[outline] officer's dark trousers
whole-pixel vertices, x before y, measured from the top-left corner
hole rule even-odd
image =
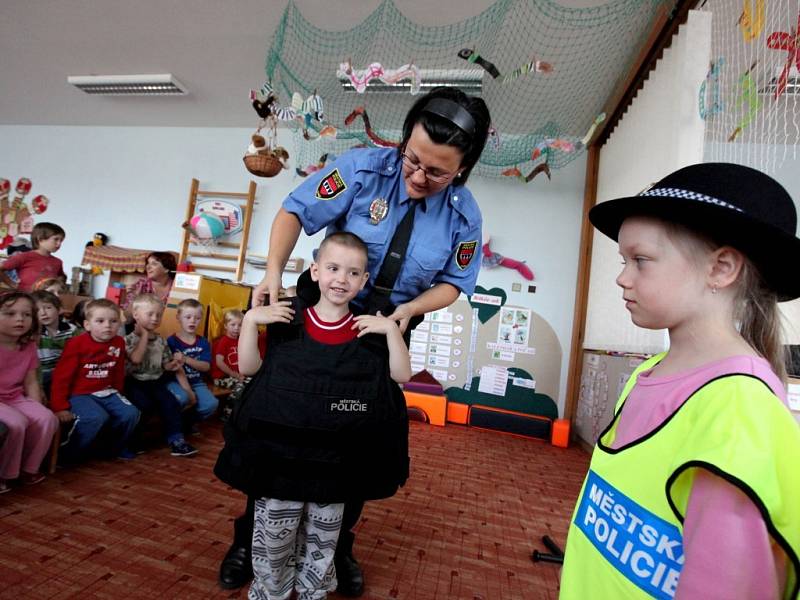
[[[365,501],[350,501],[345,504],[342,522],[342,527],[337,544],[336,555],[346,555],[352,553],[352,548],[355,536],[351,530],[359,520]],[[234,545],[241,547],[251,547],[254,523],[254,512],[255,498],[247,496],[246,511],[234,521]]]

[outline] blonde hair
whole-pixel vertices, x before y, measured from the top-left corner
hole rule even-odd
[[[131,304],[132,311],[136,311],[140,307],[147,305],[148,306],[157,306],[163,309],[164,304],[156,295],[148,293],[143,293],[145,294],[140,294],[135,297]]]
[[[223,314],[223,320],[225,324],[227,324],[235,318],[241,320],[244,318],[244,314],[242,310],[234,308],[226,309]]]
[[[183,310],[190,309],[198,309],[203,310],[203,304],[197,300],[192,298],[188,298],[181,301],[177,306],[177,314],[180,315]]]
[[[787,358],[783,340],[783,329],[778,304],[777,294],[767,287],[757,268],[740,249],[744,259],[742,267],[735,283],[736,293],[734,300],[734,320],[740,335],[758,354],[768,361],[773,371],[785,384],[787,377],[786,362]],[[712,252],[726,244],[720,242],[701,232],[679,223],[661,220],[664,224],[668,235],[690,260],[698,264],[704,252]]]
[[[86,303],[84,307],[84,319],[86,320],[90,319],[93,311],[101,309],[107,309],[116,311],[120,317],[121,315],[121,310],[119,306],[110,300],[105,298],[101,298],[99,299],[94,299]]]

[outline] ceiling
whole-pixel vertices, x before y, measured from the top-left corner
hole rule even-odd
[[[247,98],[248,90],[263,83],[266,49],[286,5],[286,0],[135,0],[1,0],[0,13],[0,125],[56,125],[250,127],[255,116]],[[189,89],[190,95],[182,97],[99,97],[87,95],[67,83],[67,75],[137,74],[141,73],[172,73]],[[347,30],[364,19],[379,5],[380,0],[294,0],[307,20],[324,30]],[[395,0],[395,4],[410,20],[426,25],[444,25],[475,16],[491,5],[495,0]],[[603,0],[566,0],[560,4],[577,8],[605,4]]]

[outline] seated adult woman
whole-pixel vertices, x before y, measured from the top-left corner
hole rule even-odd
[[[143,277],[127,288],[125,301],[122,306],[125,311],[126,315],[130,316],[130,305],[138,295],[147,293],[156,295],[165,305],[171,291],[177,266],[176,258],[173,253],[156,251],[147,255],[145,259],[145,277]]]

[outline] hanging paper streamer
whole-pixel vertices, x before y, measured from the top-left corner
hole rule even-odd
[[[759,37],[764,27],[765,17],[765,0],[744,0],[743,10],[738,23],[741,29],[744,41],[749,42]]]
[[[345,119],[344,122],[345,126],[349,126],[359,116],[363,118],[365,131],[370,140],[376,145],[382,147],[397,147],[400,143],[390,141],[382,138],[373,132],[368,116],[364,107],[360,106],[354,109]]]
[[[412,63],[406,64],[396,69],[386,69],[378,62],[371,63],[365,70],[354,70],[349,58],[347,62],[340,63],[339,68],[336,72],[337,77],[349,80],[357,93],[364,93],[370,80],[377,79],[388,85],[394,85],[405,79],[410,79],[410,92],[413,96],[419,93],[421,86],[421,74],[419,68]]]
[[[539,73],[551,73],[554,69],[550,63],[533,59],[533,60],[519,67],[501,78],[501,83],[506,84],[532,72]],[[490,61],[480,56],[474,49],[464,48],[457,53],[459,57],[471,63],[477,64],[489,73],[495,79],[502,77],[496,66]]]
[[[783,93],[787,87],[789,74],[794,64],[800,71],[800,46],[798,38],[800,37],[800,13],[798,13],[797,21],[797,25],[790,33],[784,32],[775,32],[769,35],[767,39],[767,47],[774,50],[786,50],[788,54],[785,65],[777,81],[777,85],[774,96],[775,99],[779,98]]]
[[[505,84],[513,81],[522,76],[532,72],[539,73],[543,73],[547,74],[552,73],[554,69],[550,63],[533,59],[528,63],[519,67],[510,73],[502,77],[502,83]]]
[[[490,246],[491,240],[489,237],[482,247],[482,266],[488,268],[492,268],[500,266],[516,270],[528,281],[534,280],[534,274],[524,262],[505,257],[496,252],[492,252]]]
[[[721,69],[724,64],[724,58],[720,57],[716,62],[711,61],[709,71],[705,79],[701,84],[699,94],[699,112],[701,119],[706,120],[707,118],[722,112],[723,106],[721,96],[719,80]],[[706,108],[705,103],[708,84],[711,84],[711,104],[709,108]]]
[[[496,79],[500,77],[500,73],[494,64],[480,56],[474,49],[465,48],[458,51],[458,56],[463,59],[468,61],[468,62],[477,64],[489,73],[492,77]]]
[[[576,148],[574,143],[566,139],[562,139],[546,138],[537,144],[534,148],[531,154],[531,160],[536,160],[545,152],[551,149],[558,150],[565,153],[569,153],[574,152]]]
[[[551,172],[547,160],[534,167],[527,176],[523,176],[520,170],[515,166],[502,172],[502,176],[515,177],[527,183],[531,181],[540,173],[545,173],[548,179],[551,179]]]

